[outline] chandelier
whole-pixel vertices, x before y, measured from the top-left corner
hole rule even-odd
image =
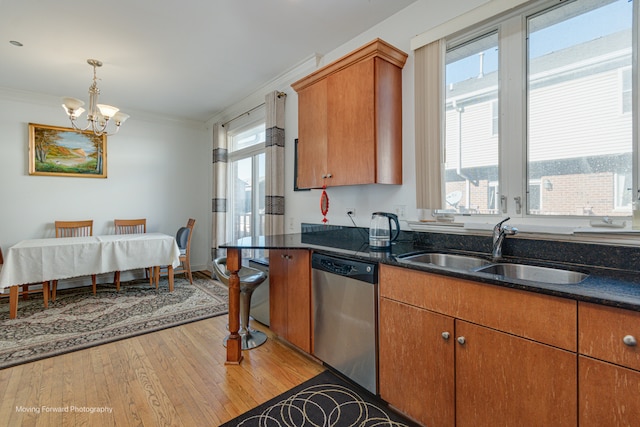
[[[87,125],[83,128],[77,125],[76,121],[86,109],[82,108],[84,102],[76,98],[66,97],[62,98],[63,103],[62,106],[68,115],[72,125],[75,130],[82,131],[90,130],[95,134],[99,136],[104,134],[109,135],[113,135],[118,132],[120,125],[126,121],[129,117],[127,114],[120,112],[118,108],[113,106],[97,103],[100,90],[97,85],[97,79],[96,68],[103,65],[101,61],[94,59],[88,59],[87,63],[93,67],[93,81],[89,89],[89,104],[87,114]],[[107,127],[110,122],[115,123],[115,131],[111,133],[107,133]]]

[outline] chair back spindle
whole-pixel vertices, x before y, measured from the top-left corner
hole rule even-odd
[[[93,235],[93,220],[84,220],[82,221],[55,221],[56,238],[65,237],[84,237]]]
[[[132,220],[124,219],[115,219],[114,222],[115,230],[115,234],[137,234],[146,233],[146,219],[130,219]]]

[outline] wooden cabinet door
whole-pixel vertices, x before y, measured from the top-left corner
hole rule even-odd
[[[464,344],[456,343],[455,355],[456,361],[456,423],[457,427],[474,426],[516,425],[521,426],[577,426],[577,355],[573,353],[466,322],[456,320],[456,341],[463,338]]]
[[[279,336],[306,352],[311,354],[311,291],[310,254],[308,250],[270,250],[269,256],[270,296],[270,329]]]
[[[287,254],[287,309],[287,340],[299,348],[308,353],[312,353],[311,338],[311,287],[310,252],[307,250],[291,250],[286,252]]]
[[[269,328],[276,334],[283,337],[287,335],[288,314],[287,281],[287,261],[285,257],[285,252],[281,250],[269,250],[269,282],[270,324]]]
[[[371,58],[341,70],[327,78],[327,113],[328,135],[327,139],[328,149],[327,172],[331,174],[331,178],[326,183],[330,186],[376,183],[375,110],[374,70],[374,59]]]
[[[298,153],[297,184],[299,188],[320,188],[323,184],[323,177],[327,172],[326,160],[328,155],[327,150],[327,81],[323,80],[302,90],[298,94]]]
[[[381,297],[379,311],[379,388],[381,397],[393,406],[424,425],[431,426],[455,426],[454,363],[454,322],[452,318]],[[443,333],[448,334],[448,338],[443,337]]]
[[[583,356],[579,356],[579,423],[580,427],[623,426],[637,426],[640,422],[640,372]]]

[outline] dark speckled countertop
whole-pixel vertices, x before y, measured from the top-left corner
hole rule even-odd
[[[568,242],[541,241],[508,237],[503,246],[503,261],[575,270],[590,274],[585,280],[577,284],[562,285],[504,278],[492,274],[459,270],[431,265],[416,265],[399,262],[397,256],[418,252],[443,252],[460,253],[489,258],[491,247],[491,236],[467,236],[436,233],[402,232],[390,251],[373,251],[369,249],[367,229],[352,227],[332,227],[303,224],[303,233],[260,237],[255,239],[247,238],[220,246],[221,248],[266,249],[308,249],[325,254],[397,266],[495,285],[627,309],[640,311],[640,248]]]

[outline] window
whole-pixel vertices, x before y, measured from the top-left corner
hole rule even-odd
[[[540,1],[522,10],[497,18],[485,26],[448,38],[445,58],[445,152],[444,191],[446,195],[461,192],[459,203],[444,207],[462,214],[497,214],[503,212],[511,216],[547,217],[630,216],[633,187],[633,134],[634,106],[632,97],[633,77],[633,2],[626,0],[555,1]]]
[[[497,213],[497,201],[496,194],[491,192],[490,183],[498,180],[499,160],[499,142],[493,118],[498,112],[498,33],[494,32],[456,46],[447,51],[445,59],[446,96],[445,117],[445,191],[448,208],[460,213]],[[450,203],[452,193],[460,196],[455,204]]]
[[[229,214],[228,241],[234,241],[240,238],[264,234],[265,192],[265,123],[263,119],[228,130],[227,135],[229,150],[229,177],[228,181],[230,210]]]
[[[527,171],[529,179],[550,179],[553,183],[554,191],[563,195],[547,201],[539,213],[545,215],[630,215],[630,209],[617,211],[613,180],[616,174],[632,168],[632,121],[630,116],[620,116],[620,68],[631,66],[632,56],[632,14],[631,3],[624,1],[575,2],[543,11],[528,18],[528,89]]]

